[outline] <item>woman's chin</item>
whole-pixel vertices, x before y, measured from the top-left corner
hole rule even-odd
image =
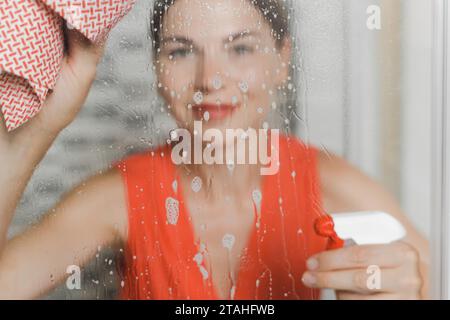
[[[218,130],[225,134],[227,129],[239,129],[248,128],[248,125],[236,120],[231,117],[223,119],[208,119],[208,120],[193,118],[189,123],[189,128],[195,129],[201,127],[203,132],[210,129],[214,130]]]

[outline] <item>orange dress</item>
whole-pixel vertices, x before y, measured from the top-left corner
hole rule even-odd
[[[171,147],[165,144],[154,151],[150,150],[130,156],[114,165],[121,173],[126,189],[128,212],[128,238],[124,253],[124,260],[120,298],[125,299],[149,299],[206,300],[219,298],[204,260],[198,258],[205,248],[195,239],[194,232],[185,204],[176,168],[170,157]],[[319,290],[306,287],[301,281],[307,258],[327,248],[327,237],[319,236],[314,230],[314,220],[325,215],[321,206],[317,161],[317,149],[304,143],[294,136],[280,134],[279,147],[279,172],[275,175],[263,176],[259,212],[255,204],[255,226],[240,261],[232,297],[237,300],[272,299],[319,299]]]

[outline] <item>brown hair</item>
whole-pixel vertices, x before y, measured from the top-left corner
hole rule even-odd
[[[277,48],[281,48],[283,41],[289,34],[289,24],[288,19],[289,19],[285,5],[280,2],[284,3],[287,1],[273,0],[246,0],[251,2],[261,13],[272,29],[272,34],[276,41]],[[175,0],[155,0],[152,14],[151,25],[150,24],[152,42],[154,57],[156,56],[160,47],[161,39],[161,31],[165,15],[170,7],[177,1]]]

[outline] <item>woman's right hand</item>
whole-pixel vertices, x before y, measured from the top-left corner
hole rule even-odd
[[[12,152],[6,148],[18,149],[17,144],[22,144],[38,136],[43,135],[49,137],[54,137],[74,120],[86,100],[90,88],[96,76],[97,65],[100,60],[103,53],[105,44],[94,44],[80,33],[75,30],[70,30],[66,28],[64,32],[67,42],[67,49],[62,64],[61,72],[54,89],[48,96],[43,105],[39,113],[22,126],[7,134],[5,124],[0,120],[0,147],[2,152]]]
[[[18,128],[8,133],[3,120],[0,116],[0,180],[0,220],[0,255],[6,239],[6,233],[18,202],[35,169],[52,144],[59,132],[72,122],[80,110],[86,99],[96,75],[97,65],[104,51],[104,43],[97,45],[92,43],[77,31],[73,30],[64,30],[67,41],[67,50],[63,60],[61,72],[53,92],[49,94],[40,112],[33,118]]]

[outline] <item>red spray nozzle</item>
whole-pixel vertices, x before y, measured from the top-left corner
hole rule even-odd
[[[334,224],[333,220],[331,216],[327,214],[325,214],[316,219],[314,225],[315,231],[319,236],[328,237],[327,250],[331,250],[341,248],[344,246],[344,241],[339,237],[334,229]]]

